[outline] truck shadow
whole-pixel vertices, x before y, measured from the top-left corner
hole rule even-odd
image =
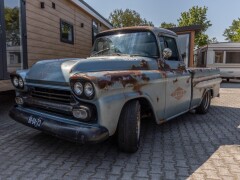
[[[117,147],[116,143],[113,138],[101,144],[91,145],[80,145],[72,143],[41,133],[36,132],[32,130],[25,135],[26,141],[31,150],[27,150],[34,156],[42,156],[47,158],[43,161],[51,161],[52,164],[57,164],[61,166],[65,163],[72,163],[72,167],[81,167],[83,172],[89,172],[91,168],[95,171],[94,169],[103,169],[111,172],[115,166],[119,167],[122,172],[139,170],[143,169],[147,171],[147,177],[157,174],[164,179],[169,172],[184,179],[192,175],[205,166],[209,159],[214,157],[220,148],[229,145],[240,146],[240,118],[240,109],[236,108],[216,106],[212,106],[208,114],[204,115],[200,115],[188,113],[166,123],[161,125],[156,125],[152,120],[146,119],[142,121],[141,139],[142,139],[140,148],[135,154],[128,154],[120,152]]]
[[[223,80],[221,84],[221,88],[225,88],[223,89],[230,88],[240,88],[240,80],[232,80],[229,82],[228,82],[224,80]]]

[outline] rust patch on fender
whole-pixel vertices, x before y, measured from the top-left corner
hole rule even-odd
[[[97,79],[97,78],[93,76],[89,76],[86,74],[81,73],[77,74],[73,74],[75,75],[71,76],[71,79],[76,80],[78,80],[80,78],[84,78],[91,81],[96,81]]]
[[[113,82],[106,80],[98,80],[98,85],[100,89],[103,89],[109,86],[112,86],[113,84]]]
[[[166,75],[166,71],[174,72],[173,71],[173,69],[164,61],[160,59],[158,59],[159,64],[159,68],[158,68],[161,72],[162,70],[163,77],[166,78],[167,76]]]
[[[179,87],[170,95],[173,97],[178,100],[182,99],[182,98],[186,93],[186,91],[180,87]]]
[[[139,94],[142,94],[142,92],[140,91],[142,87],[148,84],[148,81],[150,81],[150,79],[146,74],[142,73],[138,70],[134,70],[130,71],[126,71],[108,72],[99,76],[101,77],[90,76],[86,74],[81,74],[81,73],[73,75],[71,78],[71,79],[76,80],[80,78],[83,78],[91,81],[95,83],[96,83],[100,90],[101,89],[108,89],[108,87],[112,86],[116,83],[119,82],[125,88],[128,84],[133,85],[133,90],[139,92]]]
[[[146,60],[142,60],[139,66],[132,65],[131,71],[132,70],[149,70],[150,68],[148,62]]]
[[[150,78],[145,75],[147,74],[142,74],[142,80],[145,81],[150,81]]]
[[[129,84],[132,84],[133,86],[133,90],[141,93],[140,89],[147,84],[146,81],[147,82],[151,79],[145,75],[147,74],[143,74],[139,71],[131,71],[129,72],[118,72],[108,73],[103,75],[103,77],[104,78],[98,79],[97,83],[100,89],[105,89],[108,87],[113,85],[117,82],[121,83],[124,88]],[[141,82],[141,80],[144,81],[144,82]]]

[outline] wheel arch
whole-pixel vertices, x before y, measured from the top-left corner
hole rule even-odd
[[[121,113],[123,109],[126,104],[132,101],[136,101],[135,100],[139,101],[141,108],[141,113],[147,113],[151,113],[151,116],[156,123],[156,115],[154,111],[154,109],[151,102],[147,97],[143,96],[144,97],[137,97],[129,99],[125,102],[121,110]],[[145,114],[141,114],[143,115]]]
[[[202,96],[201,101],[202,101],[205,95],[209,90],[211,94],[211,96],[212,98],[214,93],[212,88],[206,88],[203,93]]]

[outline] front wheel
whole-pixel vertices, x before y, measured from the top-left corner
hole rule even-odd
[[[133,153],[137,151],[139,147],[140,137],[141,117],[141,109],[139,101],[135,100],[135,101],[128,102],[123,108],[120,117],[118,127],[118,145],[121,150],[125,152]]]
[[[208,91],[204,94],[204,96],[201,103],[199,107],[196,108],[196,112],[200,114],[206,114],[208,111],[210,107],[211,101],[211,93],[212,92]]]

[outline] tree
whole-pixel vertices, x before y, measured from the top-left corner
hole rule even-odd
[[[165,22],[161,23],[160,27],[163,28],[167,28],[165,29],[172,28],[176,27],[176,24],[172,23],[168,23]]]
[[[196,34],[195,41],[196,46],[202,46],[207,44],[209,40],[209,38],[207,34],[205,34],[208,28],[212,26],[211,22],[207,19],[207,12],[208,8],[204,6],[205,7],[192,6],[194,7],[190,8],[188,12],[183,12],[182,11],[181,16],[178,20],[179,25],[180,27],[183,26],[197,25],[201,25],[202,28],[201,31]]]
[[[124,11],[121,9],[116,9],[111,13],[109,17],[109,21],[112,23],[115,28],[118,28],[132,26],[153,26],[153,23],[149,21],[148,22],[145,18],[141,18],[140,14],[137,12],[133,10],[127,9]]]
[[[218,43],[218,41],[216,37],[212,37],[214,38],[208,40],[208,43]]]
[[[5,15],[6,32],[6,36],[7,46],[10,42],[11,46],[19,46],[20,44],[20,36],[19,19],[19,7],[11,8],[6,7],[4,11]]]
[[[233,42],[240,42],[240,18],[237,19],[239,20],[233,20],[231,27],[230,25],[229,28],[225,29],[223,36],[224,36],[227,38],[225,39]]]

